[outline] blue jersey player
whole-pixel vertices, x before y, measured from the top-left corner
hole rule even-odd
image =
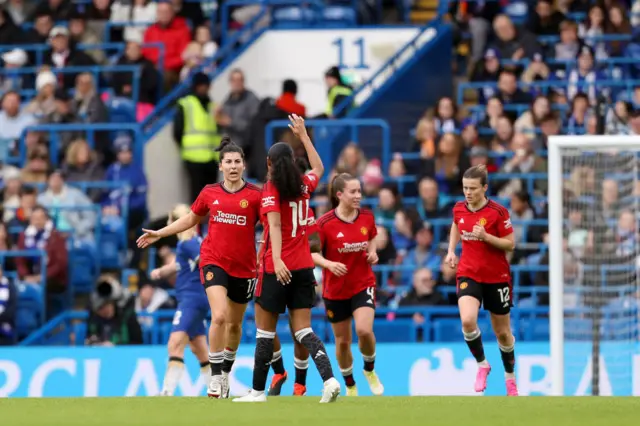
[[[175,284],[176,296],[178,303],[168,344],[169,363],[164,380],[162,395],[167,396],[173,396],[184,367],[184,352],[186,345],[190,342],[191,349],[200,363],[204,383],[208,385],[209,377],[209,366],[208,347],[206,337],[207,331],[206,320],[209,310],[208,300],[200,279],[199,263],[200,249],[202,240],[194,227],[179,234],[175,262],[154,270],[151,274],[153,280],[177,273]],[[169,221],[172,222],[189,213],[189,206],[179,205],[170,214]]]

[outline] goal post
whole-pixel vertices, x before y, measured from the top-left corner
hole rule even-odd
[[[640,247],[638,223],[640,212],[638,185],[640,153],[640,136],[552,136],[548,142],[548,214],[550,361],[551,395],[558,396],[568,394],[617,395],[634,395],[640,386],[640,378],[634,383],[634,365],[640,365],[639,320],[640,291],[638,266],[640,257]]]

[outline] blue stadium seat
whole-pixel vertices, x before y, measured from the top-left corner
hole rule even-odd
[[[109,99],[107,106],[109,110],[109,117],[111,122],[118,123],[136,123],[136,108],[135,103],[131,99],[119,97],[114,97]]]
[[[78,322],[73,324],[73,332],[75,336],[75,345],[77,346],[83,346],[87,335],[87,326],[85,322]]]
[[[95,247],[90,244],[82,243],[76,241],[69,244],[69,269],[70,285],[75,293],[86,294],[90,293],[93,289],[99,273],[99,269],[98,258]]]
[[[378,342],[388,343],[407,342],[417,342],[417,330],[418,328],[412,318],[401,318],[390,321],[379,319],[374,322],[374,332]]]
[[[44,308],[42,286],[28,283],[21,283],[17,285],[19,296],[16,317],[17,332],[19,337],[24,337],[41,326],[44,320]]]

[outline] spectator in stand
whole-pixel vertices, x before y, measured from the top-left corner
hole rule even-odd
[[[110,19],[111,23],[130,23],[134,25],[124,27],[123,35],[120,37],[115,37],[115,39],[122,39],[126,42],[142,43],[144,39],[144,34],[148,27],[155,22],[157,15],[157,3],[151,0],[117,0],[112,3]]]
[[[426,226],[422,226],[415,234],[415,239],[416,243],[415,248],[409,250],[402,260],[403,271],[402,272],[402,285],[410,285],[412,280],[412,272],[417,268],[425,268],[431,270],[437,270],[441,262],[441,256],[436,254],[437,244],[434,245],[433,233],[430,227]]]
[[[0,221],[0,253],[4,252],[8,252],[15,248],[10,233],[12,227],[11,223],[7,224]],[[13,257],[8,257],[4,259],[4,263],[0,261],[0,266],[4,265],[3,271],[8,272],[12,272],[16,271],[15,258]]]
[[[16,333],[15,329],[16,323],[16,317],[18,293],[16,287],[8,278],[4,276],[3,263],[0,261],[0,346],[9,346],[15,344],[16,340]]]
[[[86,15],[75,10],[70,17],[68,22],[71,42],[77,44],[82,44],[93,45],[103,43],[102,37],[103,33],[98,31],[95,27],[87,25],[87,19]],[[101,64],[105,62],[105,51],[101,49],[97,49],[95,50],[88,50],[84,52],[92,57],[95,62]]]
[[[415,237],[416,232],[423,226],[419,216],[415,211],[410,211],[399,210],[395,213],[394,222],[394,226],[391,234],[393,243],[398,251],[398,261],[402,261],[402,258],[406,255],[408,251],[414,248],[416,244]]]
[[[111,191],[103,202],[103,205],[118,209],[119,213],[125,201],[125,196],[129,207],[128,225],[130,230],[137,230],[147,218],[147,181],[142,166],[134,163],[132,150],[133,146],[133,141],[129,135],[123,135],[118,137],[114,143],[117,151],[117,161],[110,166],[107,171],[105,177],[105,181],[116,182],[126,182],[129,191],[124,191],[121,189],[115,189]]]
[[[106,24],[110,19],[111,13],[110,0],[92,0],[87,9],[86,16],[89,29],[96,34],[99,34],[101,39],[104,39]]]
[[[413,284],[411,290],[402,297],[399,302],[399,306],[404,307],[431,306],[446,305],[447,301],[441,293],[436,288],[436,281],[431,270],[427,268],[419,268],[413,275]],[[413,315],[413,319],[416,324],[423,324],[426,318],[418,312]]]
[[[472,46],[472,51],[471,60],[473,63],[480,61],[485,50],[488,38],[491,32],[491,24],[500,12],[501,6],[499,2],[495,1],[487,2],[449,2],[451,15],[456,17],[456,21],[464,26],[468,25],[471,34]]]
[[[49,35],[54,25],[54,20],[52,15],[47,11],[37,11],[33,18],[34,22],[33,28],[25,34],[25,39],[28,44],[46,44],[49,38]],[[31,60],[29,61],[34,62],[36,56],[34,51],[30,54]]]
[[[71,234],[77,239],[89,242],[93,240],[96,223],[96,215],[93,210],[86,209],[92,205],[89,198],[80,190],[74,187],[67,185],[63,176],[62,171],[56,170],[49,175],[47,190],[38,196],[37,202],[48,209],[52,221],[57,231],[66,234]]]
[[[605,179],[602,183],[602,196],[599,201],[598,210],[603,217],[605,221],[616,220],[616,215],[620,210],[622,204],[619,198],[619,190],[618,183],[613,179]]]
[[[74,6],[71,0],[45,0],[40,2],[34,12],[35,17],[41,16],[47,14],[51,16],[54,22],[63,21],[67,21],[71,15],[74,9]]]
[[[36,3],[24,0],[5,0],[3,7],[7,13],[16,26],[21,27],[28,19],[31,15],[35,9]]]
[[[540,124],[540,134],[537,135],[532,142],[532,147],[535,151],[539,150],[543,150],[547,149],[547,142],[549,137],[552,136],[559,135],[561,129],[560,125],[560,121],[556,115],[552,112],[543,118]]]
[[[571,102],[569,113],[566,123],[567,133],[571,135],[580,135],[585,134],[589,111],[589,98],[583,93],[576,94]]]
[[[489,148],[495,152],[502,153],[506,151],[513,137],[514,131],[513,126],[511,120],[508,116],[504,115],[498,119],[496,129],[495,135],[491,141]]]
[[[54,112],[45,116],[41,117],[39,121],[43,124],[69,124],[80,123],[82,122],[78,116],[74,113],[71,107],[71,98],[65,89],[59,88],[54,93],[55,108]],[[70,143],[74,140],[83,137],[83,133],[76,131],[63,131],[58,134],[59,139],[61,142],[60,151],[62,155],[65,152]]]
[[[213,40],[210,27],[206,25],[199,25],[195,30],[194,35],[194,41],[200,45],[202,49],[202,54],[204,58],[209,59],[214,57],[218,49],[218,45]]]
[[[637,226],[634,213],[629,210],[623,210],[619,216],[615,236],[616,248],[615,252],[618,257],[623,258],[634,256],[637,252],[636,248],[638,244],[638,239]]]
[[[521,82],[525,83],[522,88],[526,91],[536,93],[538,90],[533,90],[528,87],[529,84],[536,82],[544,81],[548,80],[551,74],[551,71],[545,62],[544,62],[542,54],[536,53],[534,56],[528,67],[524,71],[521,76]]]
[[[497,167],[496,166],[489,157],[490,151],[483,146],[474,146],[469,152],[470,167],[481,165],[486,165],[488,173],[493,173],[497,171]]]
[[[342,77],[339,67],[334,66],[325,72],[325,82],[328,92],[328,100],[325,112],[317,118],[344,118],[348,113],[350,108],[347,107],[336,113],[336,108],[344,103],[344,101],[352,95],[353,89],[348,85],[347,85]]]
[[[364,172],[362,175],[363,189],[363,193],[365,197],[377,197],[380,190],[384,182],[384,176],[381,169],[379,160],[375,159],[369,162],[365,168]]]
[[[534,98],[528,111],[524,112],[516,121],[514,125],[514,129],[516,132],[525,134],[529,139],[534,139],[536,130],[539,126],[542,118],[551,112],[551,105],[548,98],[544,95],[539,95]]]
[[[518,88],[518,82],[515,72],[508,70],[503,70],[500,74],[498,82],[498,96],[504,105],[517,104],[529,104],[531,101],[531,96]],[[514,122],[517,117],[517,113],[509,111],[505,113],[511,118]]]
[[[142,52],[140,44],[136,42],[128,42],[124,53],[118,60],[116,65],[123,66],[128,66],[137,65],[141,67],[141,76],[138,83],[139,91],[138,99],[139,103],[156,104],[158,93],[158,89],[160,82],[160,75],[158,71],[150,61],[142,56]],[[130,98],[133,96],[133,73],[129,72],[119,72],[114,74],[112,83],[116,96]]]
[[[19,250],[43,250],[46,254],[46,269],[45,273],[46,283],[42,282],[40,266],[40,257],[29,258],[25,257],[16,258],[17,269],[20,280],[32,284],[40,284],[46,289],[47,295],[63,292],[67,286],[68,256],[65,238],[55,228],[45,208],[37,205],[30,215],[29,225],[19,236],[17,245]],[[55,314],[52,310],[47,309],[48,315]]]
[[[14,91],[10,91],[5,93],[2,99],[2,111],[0,111],[0,140],[8,141],[14,143],[20,139],[24,131],[30,126],[37,124],[35,117],[31,114],[21,111],[21,106],[20,95]]]
[[[295,114],[306,118],[306,105],[299,103],[296,97],[298,92],[298,88],[297,84],[294,80],[288,79],[283,82],[282,93],[280,97],[276,101],[276,107],[288,114]]]
[[[57,82],[56,76],[52,72],[47,69],[39,72],[36,78],[36,86],[37,94],[25,108],[25,112],[33,115],[39,120],[46,116],[53,114],[55,111],[55,90]]]
[[[499,57],[505,59],[519,60],[527,58],[532,59],[534,54],[542,52],[542,48],[538,43],[534,35],[524,30],[517,30],[510,18],[506,15],[498,15],[493,22],[493,28],[497,38],[493,46],[499,51]]]
[[[224,132],[228,134],[233,142],[250,152],[250,141],[247,139],[250,125],[258,110],[260,102],[256,95],[250,90],[246,89],[244,73],[239,69],[233,69],[229,75],[230,93],[222,105],[217,106],[215,117],[218,124],[223,127]]]
[[[56,26],[51,31],[49,37],[49,43],[52,49],[44,54],[44,63],[54,69],[62,69],[66,67],[79,67],[96,65],[95,61],[84,52],[76,49],[75,44],[71,43],[69,30],[65,27],[61,26]],[[63,87],[67,89],[74,87],[77,73],[66,73],[58,75],[59,81],[59,87]]]
[[[98,155],[91,148],[86,140],[80,139],[71,143],[66,152],[64,165],[62,170],[67,182],[92,182],[101,181],[104,176],[104,171],[98,159]],[[88,191],[88,195],[92,202],[97,203],[101,201],[102,195],[102,190],[98,189],[92,189]]]
[[[109,122],[109,113],[96,88],[93,75],[89,73],[82,73],[77,76],[76,81],[74,97],[71,103],[71,112],[84,123],[105,123]],[[112,153],[110,145],[110,137],[108,132],[96,132],[94,138],[95,148],[100,156],[101,161],[107,164],[111,162],[112,157]]]
[[[451,268],[450,264],[446,261],[446,257],[442,257],[442,260],[440,266],[440,272],[436,281],[436,287],[442,289],[447,288],[451,291],[448,291],[448,304],[456,306],[458,305],[456,292],[457,284],[456,274],[457,272],[457,264],[455,268]]]
[[[630,115],[629,124],[629,135],[640,135],[640,109],[636,108],[637,109],[634,109]]]
[[[487,100],[485,114],[482,120],[478,125],[479,130],[495,130],[498,124],[498,120],[504,115],[504,110],[503,101],[499,97],[495,96]],[[482,139],[486,139],[486,136],[483,136]]]
[[[185,19],[175,15],[174,9],[168,0],[163,0],[157,4],[157,16],[156,23],[151,26],[145,31],[144,38],[144,43],[160,43],[165,47],[164,56],[164,79],[165,91],[170,91],[179,80],[179,73],[184,64],[182,57],[182,53],[191,40],[191,36],[189,28]],[[160,50],[156,48],[147,48],[142,51],[144,56],[157,66],[159,66]]]
[[[376,222],[380,223],[380,222],[393,220],[397,211],[402,207],[401,197],[396,186],[392,184],[384,184],[379,191],[378,196],[378,203],[374,211],[375,214]]]
[[[28,89],[33,88],[33,79],[30,75],[17,72],[28,63],[28,58],[27,53],[23,50],[17,48],[10,51],[3,53],[1,57],[3,62],[5,71],[1,77],[0,75],[0,93],[4,93],[8,91],[19,91],[22,89]]]
[[[20,204],[20,197],[22,186],[19,173],[12,175],[9,179],[5,179],[0,186],[4,185],[2,192],[2,202],[0,211],[4,210],[4,214],[0,218],[3,222],[7,223],[13,219],[16,210]]]
[[[602,6],[598,4],[594,4],[590,9],[585,23],[580,25],[578,33],[579,37],[583,39],[585,43],[595,50],[596,58],[599,60],[605,59],[609,56],[606,49],[606,42],[595,40],[599,37],[603,36],[605,32],[605,11]]]
[[[438,133],[455,133],[459,128],[459,123],[457,120],[457,109],[453,101],[450,97],[442,97],[437,101],[434,117],[434,122],[435,128]]]
[[[628,124],[631,112],[633,109],[633,103],[619,101],[615,103],[614,107],[609,109],[606,116],[606,134],[615,135],[627,135],[629,132],[629,128]]]
[[[614,36],[629,36],[632,32],[632,28],[626,10],[622,5],[615,3],[608,10],[608,16],[609,18],[605,29],[606,34]],[[622,56],[629,41],[619,39],[608,42],[608,49],[613,57]]]
[[[422,220],[426,221],[432,219],[446,218],[450,216],[451,210],[451,205],[448,204],[441,206],[440,201],[440,194],[437,181],[430,177],[423,177],[420,181],[418,187],[419,198],[416,205],[416,209]]]
[[[497,49],[492,48],[487,50],[484,56],[484,61],[477,61],[470,79],[471,82],[496,82],[498,81],[501,70],[499,54]],[[496,89],[492,86],[488,85],[478,90],[480,100],[483,104],[487,100],[496,95]]]
[[[500,172],[510,174],[543,173],[547,172],[547,165],[546,161],[534,152],[531,141],[526,135],[517,132],[512,139],[510,149],[514,154],[502,167]],[[521,179],[512,179],[506,182],[497,183],[492,187],[500,197],[509,197],[513,194],[519,191],[523,191],[527,189]],[[536,180],[534,186],[540,193],[546,193],[547,187],[547,180]]]
[[[9,180],[14,179],[20,179],[20,170],[13,166],[4,162],[5,161],[4,157],[4,153],[0,152],[0,188],[6,185]]]
[[[481,143],[480,141],[479,132],[475,123],[471,119],[467,119],[462,126],[461,138],[465,149],[469,149]]]
[[[203,49],[201,45],[194,41],[192,41],[187,45],[185,49],[182,53],[182,58],[184,62],[184,65],[181,70],[179,78],[181,82],[187,80],[203,63],[205,58],[203,53]]]
[[[422,171],[422,176],[432,177],[436,179],[442,191],[449,194],[457,195],[462,193],[462,175],[469,166],[469,160],[464,151],[461,140],[455,134],[447,133],[441,139],[437,149],[436,156],[431,159],[423,160]]]
[[[565,91],[560,90],[565,96],[567,101],[571,102],[574,96],[581,92],[585,93],[588,97],[589,101],[592,106],[596,106],[598,94],[602,94],[606,95],[611,91],[607,88],[602,86],[599,82],[607,79],[605,75],[595,68],[594,57],[593,51],[590,47],[583,45],[577,55],[577,68],[568,73],[567,78],[567,87]],[[557,76],[561,79],[561,75]]]
[[[342,151],[336,162],[336,170],[340,170],[342,172],[347,173],[353,176],[362,176],[367,165],[367,160],[363,151],[355,142],[350,142]]]
[[[554,54],[554,58],[558,61],[565,61],[567,62],[572,61],[577,57],[580,50],[584,43],[578,38],[578,28],[575,22],[569,21],[563,21],[560,26],[560,41],[555,45]],[[557,70],[556,73],[562,79],[565,75],[565,71],[566,67],[562,65],[555,66]]]
[[[519,222],[526,222],[535,219],[535,214],[531,206],[531,197],[526,190],[519,190],[512,193],[510,197],[510,205],[509,214],[512,221]],[[521,224],[514,224],[513,227],[516,242],[524,242],[528,240],[527,235],[527,228]]]
[[[560,23],[565,20],[565,15],[561,12],[555,9],[552,0],[538,0],[535,10],[529,13],[529,18],[527,28],[531,33],[541,36],[555,36],[560,31]]]
[[[388,173],[389,178],[396,179],[400,178],[406,175],[407,173],[403,159],[401,153],[395,153],[388,167]],[[405,194],[408,190],[406,186],[413,187],[412,182],[407,182],[404,188]]]
[[[175,301],[170,297],[169,293],[165,290],[156,286],[153,282],[143,279],[140,283],[138,293],[135,299],[135,311],[137,315],[144,314],[150,315],[159,310],[170,309],[175,309],[176,305]],[[142,316],[139,320],[140,323],[148,327],[153,326],[153,317],[149,316]]]
[[[204,14],[200,2],[196,2],[179,0],[170,0],[170,4],[172,4],[173,8],[176,12],[177,16],[179,16],[185,19],[185,21],[189,22],[194,29],[202,25],[207,23],[207,18]]]
[[[30,187],[22,187],[20,197],[19,207],[15,212],[14,217],[7,223],[9,228],[27,228],[32,212],[37,205],[37,189]]]
[[[50,158],[48,148],[44,145],[38,145],[38,146],[27,152],[27,161],[21,172],[21,178],[24,183],[29,183],[33,184],[46,182],[50,166]]]
[[[21,30],[13,21],[7,12],[2,8],[0,8],[0,45],[4,46],[9,45],[22,44],[24,41],[24,36]]]
[[[412,152],[419,152],[422,159],[432,158],[435,154],[436,142],[438,138],[439,134],[436,130],[434,119],[424,116],[418,122],[415,133],[415,139],[412,148]]]

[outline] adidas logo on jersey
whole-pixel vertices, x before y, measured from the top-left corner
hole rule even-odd
[[[216,200],[211,204],[215,205],[219,205],[219,201],[217,200]]]
[[[462,217],[459,221],[460,224],[463,224],[464,223],[464,219]]]
[[[343,238],[344,236],[342,232],[340,232],[337,234],[337,238]]]

